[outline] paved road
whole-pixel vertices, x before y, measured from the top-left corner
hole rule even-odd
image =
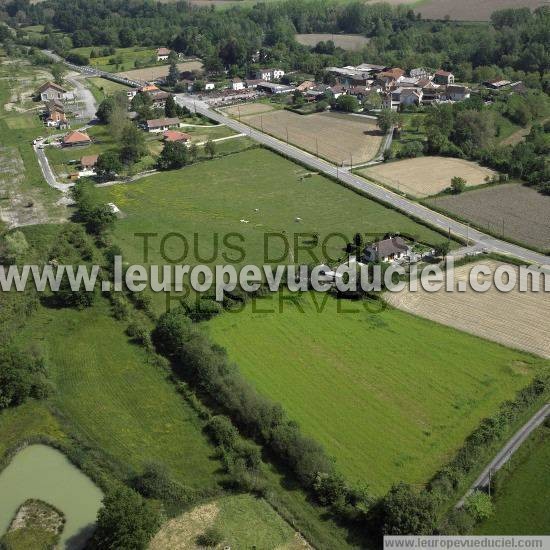
[[[541,408],[525,425],[520,428],[482,472],[472,485],[464,497],[457,503],[456,508],[460,507],[464,504],[465,500],[474,490],[486,487],[488,486],[491,476],[504,466],[508,462],[512,456],[533,431],[542,424],[546,417],[550,415],[550,402]]]
[[[517,245],[506,242],[483,233],[407,199],[374,183],[354,175],[347,170],[335,166],[287,143],[272,137],[217,112],[213,110],[205,103],[185,94],[176,94],[176,100],[179,104],[206,116],[215,121],[226,125],[239,133],[243,133],[266,146],[302,163],[313,169],[337,179],[344,185],[354,190],[367,195],[396,209],[423,221],[447,233],[479,245],[490,251],[518,258],[530,264],[550,266],[550,257],[538,253]]]

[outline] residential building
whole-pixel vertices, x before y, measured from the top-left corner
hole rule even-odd
[[[42,101],[55,100],[61,100],[66,99],[67,92],[64,88],[53,82],[49,81],[40,86],[36,91],[35,95],[39,97]]]
[[[47,126],[61,128],[68,127],[69,125],[66,117],[64,105],[60,100],[55,99],[46,102],[45,107],[44,122]]]
[[[448,85],[445,90],[445,95],[447,99],[454,101],[462,101],[466,99],[470,98],[471,91],[468,87],[461,85]]]
[[[284,70],[275,68],[263,68],[256,71],[255,75],[255,79],[267,81],[278,80],[284,76],[285,72]]]
[[[167,60],[171,52],[171,50],[167,48],[163,47],[161,47],[157,49],[157,61],[162,61]]]
[[[146,128],[148,132],[155,133],[160,133],[175,127],[180,127],[181,124],[179,118],[162,118],[160,119],[152,119],[146,121]]]
[[[398,236],[387,238],[369,245],[364,249],[363,256],[363,260],[366,262],[372,262],[376,263],[381,262],[391,262],[402,259],[411,255],[411,247],[405,242],[403,238]]]
[[[210,91],[215,89],[215,83],[213,82],[206,82],[205,85],[204,90],[206,91]]]
[[[71,131],[64,136],[62,140],[62,146],[65,147],[79,146],[88,145],[91,143],[91,140],[87,133],[78,131]]]
[[[409,71],[409,73],[410,77],[415,78],[422,79],[427,78],[425,79],[430,79],[432,78],[432,74],[428,69],[424,68],[414,68]]]
[[[83,171],[90,171],[94,169],[97,163],[98,157],[99,155],[95,154],[97,155],[88,155],[81,157],[80,162],[80,166]]]
[[[421,88],[409,88],[399,87],[385,94],[383,101],[383,106],[388,109],[397,110],[402,106],[420,105],[424,96]]]
[[[243,80],[238,77],[234,77],[231,81],[231,89],[234,91],[239,91],[244,89],[245,88]]]
[[[302,93],[303,93],[310,89],[315,87],[315,82],[310,80],[306,80],[296,87],[296,90]]]
[[[148,93],[152,100],[152,106],[155,108],[159,108],[163,109],[165,107],[166,101],[170,96],[170,93],[159,90],[159,91]]]
[[[187,143],[191,141],[191,135],[183,132],[172,130],[166,130],[163,134],[163,138],[165,142],[180,142]]]
[[[454,75],[450,72],[442,70],[436,71],[433,79],[436,84],[449,85],[454,84],[455,80]]]

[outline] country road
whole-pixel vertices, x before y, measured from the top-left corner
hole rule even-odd
[[[239,133],[245,134],[264,145],[335,179],[347,187],[363,194],[367,195],[400,211],[421,220],[445,233],[449,232],[453,235],[467,241],[472,242],[489,251],[517,258],[529,264],[543,266],[550,266],[550,257],[511,243],[495,238],[436,212],[418,203],[409,200],[370,181],[355,175],[345,169],[334,165],[287,143],[263,133],[213,110],[205,103],[185,94],[178,94],[174,97],[178,103],[215,121],[226,125]]]
[[[457,503],[456,508],[463,506],[466,498],[474,491],[488,486],[491,476],[506,464],[517,450],[533,431],[541,425],[550,413],[550,403],[546,403],[524,426],[522,426],[504,446],[490,463],[486,467],[474,482],[468,491],[461,500]]]

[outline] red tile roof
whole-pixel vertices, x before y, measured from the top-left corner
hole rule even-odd
[[[64,144],[68,144],[87,143],[91,142],[90,137],[86,133],[77,131],[72,131],[64,136],[63,141]]]
[[[190,141],[191,137],[189,134],[182,132],[171,130],[166,130],[163,135],[166,142],[167,141],[171,142],[184,141]]]

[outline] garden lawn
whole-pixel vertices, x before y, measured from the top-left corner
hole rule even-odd
[[[500,487],[494,499],[495,508],[493,516],[479,525],[476,529],[476,534],[491,535],[550,535],[550,428],[539,427],[522,446],[512,458],[510,463],[497,475],[501,476]]]
[[[196,414],[177,393],[162,369],[149,362],[146,353],[139,347],[130,343],[124,332],[125,324],[116,321],[111,317],[108,304],[101,299],[93,308],[82,310],[40,308],[18,335],[23,343],[36,346],[43,352],[56,392],[52,399],[54,405],[66,420],[69,428],[92,446],[100,449],[125,468],[139,472],[146,463],[157,462],[165,464],[177,480],[195,488],[214,488],[219,477],[216,473],[219,463],[211,458],[213,450],[202,433]]]
[[[90,58],[90,65],[104,71],[113,72],[128,70],[136,68],[136,61],[143,67],[153,66],[157,64],[155,48],[135,47],[130,47],[126,48],[116,48],[115,54],[105,56]],[[89,57],[92,50],[101,51],[102,47],[82,47],[75,48],[70,52],[80,54]],[[158,64],[166,64],[165,60]]]
[[[382,206],[265,149],[256,148],[244,152],[201,163],[178,170],[156,174],[133,183],[95,189],[97,196],[104,203],[113,202],[122,212],[123,218],[116,223],[113,239],[122,247],[126,262],[166,263],[159,253],[162,236],[172,232],[183,234],[191,246],[186,257],[181,237],[170,237],[165,242],[166,257],[180,263],[197,264],[232,263],[236,265],[278,263],[284,251],[282,236],[268,239],[268,258],[264,257],[264,235],[271,232],[284,233],[291,244],[296,239],[300,245],[311,247],[318,261],[323,258],[322,246],[324,238],[338,232],[351,240],[356,232],[371,232],[374,236],[390,231],[396,231],[417,236],[419,240],[436,243],[444,238],[396,212]],[[333,260],[343,257],[344,237],[335,236],[327,240],[326,251]],[[233,232],[239,233],[243,240],[233,236],[231,243],[244,247],[245,257],[223,245],[223,236]],[[143,256],[143,238],[134,235],[147,232],[155,233],[149,240],[148,259]],[[311,263],[313,259],[308,252],[295,251],[293,258],[296,262]],[[300,232],[319,233],[319,245],[313,246],[310,237],[300,237]],[[196,232],[199,256],[193,253],[193,236]],[[220,238],[217,256],[214,244],[215,234]],[[226,260],[220,255],[224,252],[230,257]]]
[[[227,348],[230,358],[236,362],[245,376],[265,395],[284,406],[290,417],[298,422],[306,433],[322,443],[330,455],[335,457],[338,470],[351,480],[367,482],[373,491],[380,495],[400,479],[415,484],[425,484],[453,455],[483,418],[495,412],[499,405],[528,383],[541,360],[390,308],[382,313],[369,313],[364,311],[362,302],[340,302],[341,307],[352,312],[338,311],[336,300],[320,294],[305,294],[297,305],[286,300],[280,313],[278,300],[261,299],[256,302],[256,310],[273,310],[269,313],[255,312],[250,305],[241,313],[224,313],[209,323],[211,335],[215,342]],[[327,302],[321,314],[316,311],[325,298]]]

